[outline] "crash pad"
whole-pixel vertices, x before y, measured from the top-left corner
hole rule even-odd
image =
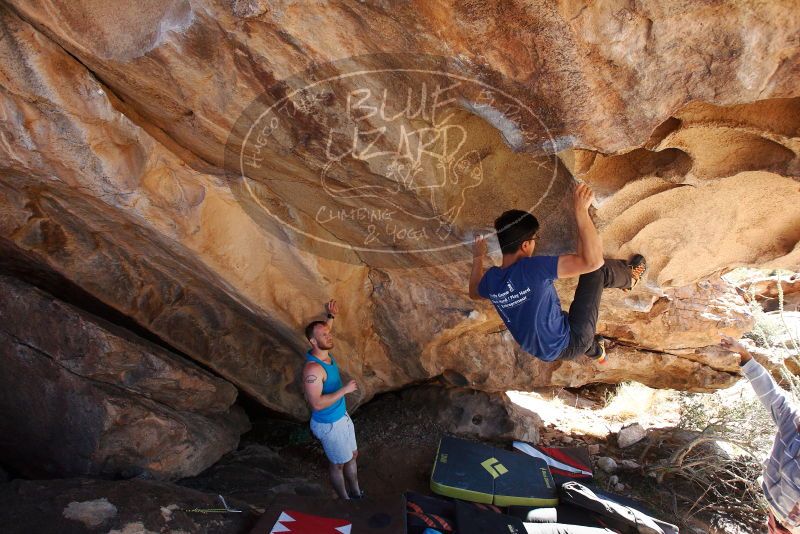
[[[438,494],[470,501],[501,506],[521,505],[526,506],[555,506],[558,502],[557,489],[546,462],[541,459],[450,436],[443,436],[440,442],[431,476],[431,490]]]
[[[455,500],[447,498],[430,496],[408,491],[405,495],[407,514],[407,534],[422,534],[427,529],[434,529],[446,534],[455,531]],[[502,513],[501,509],[495,505],[460,501],[481,511],[493,513]]]
[[[513,441],[514,449],[534,457],[543,459],[548,465],[557,487],[566,482],[573,481],[585,482],[593,479],[593,474],[590,456],[586,447],[548,447],[538,446],[519,441]]]
[[[367,497],[357,500],[344,501],[330,498],[313,498],[287,494],[276,496],[258,520],[250,534],[406,534],[406,519],[405,500],[403,496]]]
[[[592,512],[602,517],[604,522],[613,529],[622,532],[637,532],[641,534],[678,534],[679,530],[677,526],[658,519],[651,515],[642,504],[625,497],[614,495],[588,485],[584,485],[577,482],[567,482],[560,487],[561,501]]]
[[[468,503],[461,501],[456,501],[456,533],[461,534],[580,534],[615,534],[613,530],[576,525],[556,523],[527,523],[514,516],[482,510],[475,507],[473,503]]]
[[[456,501],[455,505],[456,513],[456,525],[458,534],[482,534],[493,533],[516,534],[525,534],[526,530],[522,521],[515,517],[503,514],[485,510],[481,510],[467,503]]]
[[[568,504],[560,499],[557,507],[549,509],[517,506],[508,507],[506,513],[519,518],[525,522],[538,522],[531,518],[532,512],[534,516],[538,514],[541,515],[543,510],[555,510],[555,522],[573,525],[591,527],[603,527],[605,523],[600,516],[589,510]]]
[[[411,492],[406,492],[405,497],[406,501],[407,525],[408,534],[419,534],[430,528],[443,532],[454,532],[455,506],[452,501]]]

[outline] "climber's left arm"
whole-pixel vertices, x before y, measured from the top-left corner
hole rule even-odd
[[[469,281],[469,295],[471,299],[476,300],[483,298],[479,293],[478,288],[479,285],[484,273],[483,264],[483,260],[487,253],[487,245],[484,237],[479,235],[475,239],[473,247],[473,262],[472,269]]]

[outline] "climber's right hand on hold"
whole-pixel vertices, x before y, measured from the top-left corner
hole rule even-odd
[[[740,354],[740,365],[743,365],[752,358],[752,357],[746,347],[736,340],[729,336],[721,335],[721,345],[724,349]]]
[[[587,212],[595,198],[591,188],[585,183],[581,182],[575,187],[574,194],[574,204],[576,212],[583,210]]]

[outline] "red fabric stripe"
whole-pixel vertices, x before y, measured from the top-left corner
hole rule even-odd
[[[422,520],[425,524],[432,528],[434,528],[437,526],[435,522],[426,515],[415,512],[409,512],[408,516],[409,515],[416,517],[417,517]]]
[[[569,478],[593,478],[590,476],[585,474],[579,473],[575,473],[556,468],[551,466],[550,468],[551,474],[557,474]]]
[[[443,518],[442,517],[435,514],[430,514],[431,517],[436,519],[440,524],[440,528],[443,530],[447,531],[451,531],[453,530],[448,521],[447,521]]]
[[[407,507],[411,509],[412,511],[417,513],[422,514],[424,513],[423,509],[420,506],[413,502],[407,501]]]
[[[588,471],[592,471],[591,467],[583,464],[576,459],[569,456],[565,453],[558,449],[543,447],[537,447],[537,449],[557,460],[569,466]]]

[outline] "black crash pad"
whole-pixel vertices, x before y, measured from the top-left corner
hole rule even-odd
[[[422,534],[428,528],[434,529],[445,534],[455,532],[456,513],[455,512],[456,502],[460,502],[481,511],[493,513],[502,513],[501,509],[494,505],[454,500],[447,498],[429,496],[410,491],[405,494],[407,513],[407,534]]]
[[[651,515],[642,504],[622,496],[614,495],[588,485],[584,485],[577,482],[567,482],[561,486],[560,490],[562,502],[594,512],[603,517],[604,522],[612,528],[621,532],[637,532],[641,534],[679,534],[678,526],[659,520]]]
[[[492,533],[515,534],[526,534],[525,526],[521,520],[515,517],[490,511],[484,511],[480,510],[468,503],[456,501],[455,505],[456,513],[456,525],[458,534],[483,534]]]
[[[481,443],[473,442],[445,435],[440,442],[431,477],[431,488],[435,493],[470,501],[501,506],[554,506],[558,504],[558,493],[546,462],[523,454],[496,448]]]
[[[569,524],[555,523],[525,523],[517,517],[489,511],[483,511],[476,508],[474,504],[456,501],[456,525],[458,534],[605,534],[615,534],[615,531],[604,528],[595,528]]]

